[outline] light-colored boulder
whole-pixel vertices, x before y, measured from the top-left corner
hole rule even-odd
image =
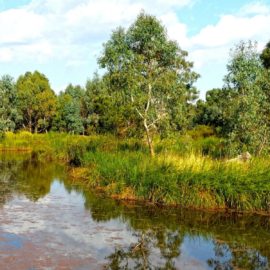
[[[250,160],[252,156],[251,155],[247,150],[246,152],[244,152],[236,157],[237,158],[229,159],[228,162],[233,162],[237,161],[235,162],[239,161],[242,162],[246,162]]]

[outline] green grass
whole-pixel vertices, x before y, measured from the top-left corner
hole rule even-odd
[[[1,139],[0,150],[5,151],[10,149],[19,151],[23,149],[31,151],[33,157],[43,160],[61,160],[76,168],[70,170],[73,175],[87,187],[100,189],[110,196],[121,199],[132,199],[148,201],[155,203],[178,205],[189,207],[211,209],[232,209],[238,211],[252,211],[270,213],[270,159],[254,158],[248,163],[227,162],[224,158],[214,159],[222,145],[222,141],[214,137],[198,138],[194,139],[188,136],[183,136],[176,139],[169,139],[160,141],[156,138],[156,146],[157,154],[155,158],[149,158],[147,147],[143,140],[131,139],[119,139],[112,136],[76,136],[59,133],[39,134],[31,134],[27,132],[23,132],[16,134],[8,133]]]

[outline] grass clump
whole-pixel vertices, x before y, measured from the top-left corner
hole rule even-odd
[[[270,173],[269,169],[270,161],[266,160],[254,160],[249,163],[229,163],[225,161],[221,161],[214,160],[208,157],[193,154],[188,157],[182,157],[174,154],[160,155],[155,159],[152,159],[142,153],[113,153],[95,152],[97,153],[87,153],[85,157],[85,165],[91,168],[91,173],[86,181],[89,186],[100,187],[107,193],[121,196],[122,192],[125,192],[127,188],[131,191],[131,199],[135,197],[139,199],[162,204],[173,204],[188,207],[214,209],[232,209],[238,211],[259,211],[268,212],[270,209],[270,184],[268,180],[270,177]]]

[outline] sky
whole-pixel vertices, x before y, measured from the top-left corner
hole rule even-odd
[[[95,70],[102,74],[97,63],[97,59],[102,53],[102,44],[108,40],[112,31],[119,26],[127,28],[134,22],[138,14],[143,10],[148,14],[155,15],[167,29],[169,39],[177,41],[181,48],[188,51],[188,59],[194,63],[194,68],[201,76],[196,85],[200,92],[200,97],[204,98],[206,91],[216,87],[222,87],[230,50],[241,40],[253,40],[258,42],[258,51],[262,50],[270,38],[270,0],[150,0],[30,0],[0,0],[0,75],[9,74],[16,79],[25,72],[37,70],[45,74],[50,81],[52,88],[57,92],[64,90],[68,83],[85,85],[86,81],[92,77]]]

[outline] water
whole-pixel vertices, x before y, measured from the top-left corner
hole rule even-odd
[[[114,201],[95,193],[84,190],[73,181],[68,179],[63,166],[48,163],[42,164],[30,160],[26,157],[20,156],[16,158],[4,156],[0,164],[0,269],[30,270],[39,269],[77,269],[169,269],[200,270],[213,269],[217,270],[246,269],[262,270],[269,269],[270,253],[270,218],[265,216],[213,213],[175,208],[159,208],[149,205]]]

